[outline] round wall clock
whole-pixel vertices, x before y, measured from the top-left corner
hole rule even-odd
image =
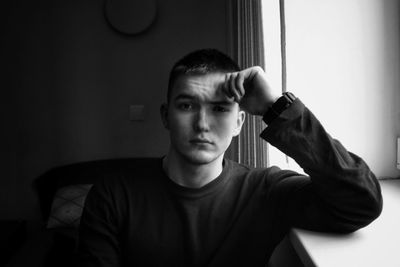
[[[106,0],[105,7],[105,16],[110,25],[117,31],[121,33],[126,34],[132,35],[141,33],[145,31],[151,26],[155,19],[157,11],[156,4],[156,0]]]

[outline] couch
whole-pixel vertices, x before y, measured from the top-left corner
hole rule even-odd
[[[33,232],[29,234],[24,244],[12,259],[7,266],[9,267],[18,266],[73,266],[73,261],[77,246],[79,221],[84,204],[84,200],[92,185],[101,178],[105,177],[104,173],[110,173],[128,168],[133,168],[139,164],[145,163],[146,158],[123,158],[119,159],[108,159],[76,163],[53,168],[49,170],[36,179],[33,184],[34,189],[38,195],[40,206],[42,220]]]

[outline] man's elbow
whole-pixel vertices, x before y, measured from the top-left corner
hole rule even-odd
[[[365,227],[369,225],[379,217],[382,212],[383,206],[383,202],[382,197],[379,192],[378,196],[371,197],[367,200],[364,201],[357,211],[348,217],[348,220],[346,232],[353,232]]]
[[[367,223],[366,225],[370,224],[372,222],[379,217],[382,212],[383,208],[383,201],[381,193],[379,191],[379,194],[378,194],[369,201],[369,204],[367,208],[368,213],[367,214],[367,220],[366,218]]]

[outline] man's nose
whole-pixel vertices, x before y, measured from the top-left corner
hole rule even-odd
[[[194,121],[194,127],[196,131],[209,131],[209,119],[206,110],[205,110],[202,109],[197,112],[196,117]]]

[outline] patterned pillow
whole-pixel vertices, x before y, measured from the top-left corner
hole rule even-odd
[[[47,224],[47,228],[66,227],[78,228],[84,205],[86,197],[92,186],[92,184],[74,184],[76,185],[71,185],[60,188],[56,193],[53,201],[49,218]]]

